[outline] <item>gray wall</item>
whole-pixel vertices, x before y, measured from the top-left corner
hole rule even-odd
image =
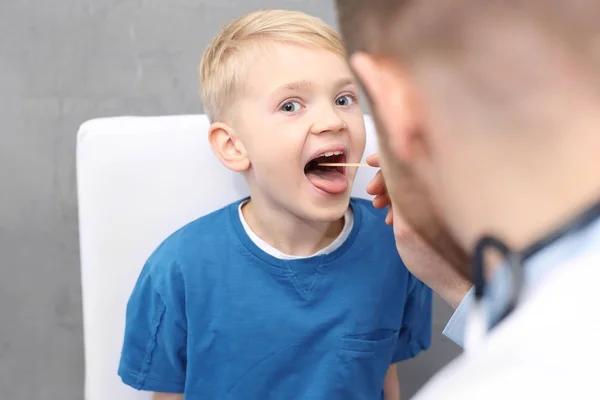
[[[240,13],[260,7],[279,7],[308,11],[333,24],[335,19],[332,3],[322,0],[253,0],[0,0],[0,197],[0,398],[15,400],[79,400],[83,398],[83,357],[75,175],[75,136],[78,126],[88,118],[129,114],[147,115],[202,112],[197,92],[196,71],[201,51],[220,25]],[[425,379],[457,353],[456,347],[440,336],[439,332],[450,312],[438,301],[436,305],[436,336],[431,350],[400,368],[405,395],[411,394]]]

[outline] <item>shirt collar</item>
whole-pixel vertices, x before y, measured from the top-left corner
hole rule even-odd
[[[567,235],[547,247],[542,249],[536,254],[532,255],[530,259],[525,262],[524,269],[524,281],[526,288],[537,285],[556,267],[563,264],[568,260],[579,256],[589,252],[600,251],[600,218],[596,218],[596,220],[583,229]]]

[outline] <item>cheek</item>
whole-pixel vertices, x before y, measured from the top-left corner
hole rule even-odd
[[[427,203],[425,193],[422,183],[412,167],[398,162],[394,159],[388,148],[381,148],[381,159],[382,169],[388,192],[394,204],[398,205],[402,213],[406,215],[407,219],[414,221],[416,215],[421,213],[423,205]]]
[[[473,192],[473,188],[478,186],[477,176],[484,173],[486,161],[481,159],[481,163],[473,163],[480,155],[470,153],[469,144],[460,146],[456,143],[448,143],[445,149],[432,154],[431,169],[429,179],[432,183],[430,188],[437,207],[443,214],[450,218],[461,215],[466,212],[475,213],[477,208],[470,204],[473,197],[479,195],[479,191]]]
[[[379,150],[381,169],[386,185],[387,192],[394,201],[397,196],[398,192],[399,192],[398,187],[403,185],[402,179],[403,179],[400,169],[396,162],[391,162],[391,158],[390,154],[388,150],[384,148],[380,148]]]
[[[360,154],[355,154],[357,160],[361,158],[366,146],[366,132],[365,123],[361,112],[361,116],[357,118],[347,119],[347,123],[350,134],[350,139],[355,151]]]
[[[366,145],[366,133],[363,129],[360,133],[354,136],[354,140],[355,146],[356,146],[359,153],[360,158],[361,158],[363,153],[364,153]]]
[[[284,142],[285,133],[280,131],[279,129],[271,125],[268,125],[264,124],[257,124],[244,134],[246,148],[248,157],[253,164],[268,164],[270,160],[277,159],[284,150],[285,152],[285,140]]]
[[[279,135],[274,134],[266,136],[259,142],[254,143],[251,150],[248,154],[257,179],[282,182],[291,181],[300,169],[301,150],[302,143],[298,144],[296,140],[288,139],[285,134]]]

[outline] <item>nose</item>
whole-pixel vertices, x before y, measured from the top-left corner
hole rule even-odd
[[[346,129],[346,122],[343,120],[335,109],[330,107],[324,107],[321,112],[317,115],[313,124],[311,127],[311,133],[315,134],[332,133],[336,133]]]

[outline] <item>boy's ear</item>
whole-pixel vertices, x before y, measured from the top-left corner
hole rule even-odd
[[[371,109],[378,123],[378,128],[383,130],[382,134],[387,137],[390,149],[395,157],[404,162],[409,162],[419,153],[425,150],[424,143],[421,136],[423,127],[418,125],[422,122],[417,113],[417,105],[414,98],[411,83],[401,67],[396,60],[372,56],[365,53],[359,52],[352,55],[350,59],[350,64],[358,79],[361,83],[371,104]]]
[[[213,152],[226,167],[237,172],[244,172],[250,168],[250,162],[246,154],[246,150],[237,137],[232,127],[224,123],[218,122],[210,125],[208,139]]]

